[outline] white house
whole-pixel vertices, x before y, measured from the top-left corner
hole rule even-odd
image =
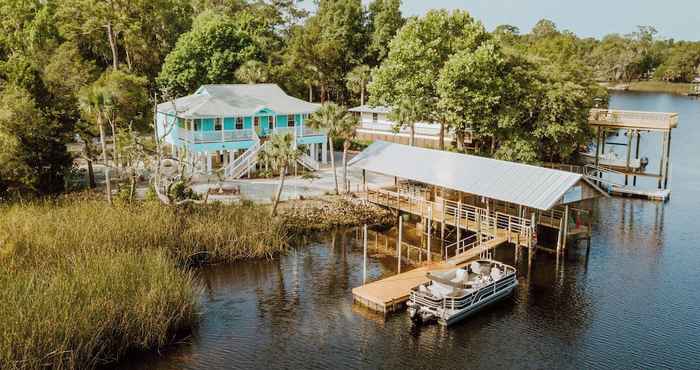
[[[356,131],[356,135],[358,139],[371,141],[380,140],[390,142],[405,144],[409,144],[410,140],[411,131],[410,127],[397,127],[397,124],[389,118],[390,108],[383,106],[376,106],[362,105],[348,110],[360,116],[360,124]],[[415,145],[428,148],[439,148],[440,123],[418,122],[415,125]],[[454,132],[448,129],[445,133],[445,143],[449,144],[455,140]],[[471,133],[467,132],[465,136],[465,143],[471,143]]]

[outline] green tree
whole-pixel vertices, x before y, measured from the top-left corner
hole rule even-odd
[[[346,92],[345,77],[350,70],[362,61],[366,43],[365,30],[363,26],[363,8],[360,0],[320,0],[318,6],[317,12],[306,21],[303,27],[297,27],[292,30],[286,57],[286,63],[290,65],[293,70],[302,70],[308,66],[313,66],[317,72],[321,103],[328,100],[333,93],[335,100],[341,101],[346,98]]]
[[[411,101],[418,111],[416,121],[438,122],[441,124],[440,147],[444,149],[444,141],[445,123],[438,107],[439,95],[437,91],[437,82],[440,71],[451,55],[460,50],[474,50],[491,37],[481,24],[472,18],[467,12],[458,10],[450,13],[444,10],[431,10],[424,17],[410,20],[398,33],[391,43],[388,56],[372,74],[372,81],[368,87],[370,95],[370,104],[396,107],[400,101]]]
[[[398,132],[402,127],[409,127],[410,133],[409,146],[415,146],[415,123],[421,119],[421,113],[425,109],[420,108],[417,102],[409,98],[405,98],[397,102],[391,110],[388,117],[397,124],[394,130]]]
[[[192,30],[182,35],[178,41],[174,49],[166,58],[161,71],[157,79],[158,85],[163,89],[174,95],[184,95],[190,93],[197,87],[203,84],[228,83],[236,81],[234,74],[238,67],[246,61],[260,58],[263,54],[254,41],[250,34],[245,31],[235,19],[222,15],[202,14],[194,23]]]
[[[272,135],[263,148],[263,161],[269,165],[272,170],[279,172],[279,182],[277,191],[273,203],[271,214],[275,216],[277,212],[277,208],[280,200],[284,185],[286,175],[290,165],[296,163],[301,153],[295,146],[294,139],[290,133]]]
[[[403,26],[404,22],[400,9],[401,0],[375,0],[368,5],[368,20],[369,44],[367,54],[366,62],[372,66],[378,65],[388,54],[390,42],[395,36],[399,29]]]
[[[449,124],[456,131],[458,148],[462,149],[461,144],[466,130],[470,129],[478,136],[491,138],[492,143],[490,155],[494,154],[496,140],[518,133],[520,123],[527,119],[530,108],[526,89],[530,86],[524,73],[526,66],[513,61],[514,58],[506,55],[493,43],[489,42],[482,45],[473,52],[468,50],[459,52],[449,59],[441,72],[438,84],[438,91],[440,95],[439,108],[444,111]]]
[[[365,90],[367,85],[369,81],[370,75],[371,70],[369,66],[365,65],[360,65],[351,70],[348,74],[346,78],[347,84],[348,89],[352,92],[360,95],[360,104],[364,106],[365,98]]]
[[[266,64],[256,60],[249,60],[242,65],[236,70],[235,75],[236,79],[240,81],[248,84],[252,84],[266,82],[268,81],[269,75]]]
[[[326,102],[321,106],[319,110],[312,114],[306,122],[309,127],[316,129],[324,130],[327,136],[331,153],[331,162],[335,183],[335,192],[339,195],[339,187],[335,162],[333,140],[340,139],[346,140],[357,124],[357,118],[352,116],[346,109],[332,102]],[[344,152],[344,163],[346,155]]]
[[[102,153],[102,158],[104,169],[106,188],[106,199],[110,205],[112,202],[111,182],[110,171],[110,165],[108,161],[106,142],[106,138],[104,126],[106,121],[111,117],[114,111],[114,98],[108,88],[104,86],[103,81],[98,81],[82,89],[79,96],[81,109],[88,118],[96,125],[99,132],[100,142]]]
[[[6,85],[0,94],[0,144],[3,148],[0,157],[0,196],[11,189],[21,192],[31,192],[41,194],[52,194],[60,192],[64,189],[64,176],[71,164],[71,159],[66,149],[67,136],[63,127],[52,120],[48,120],[37,106],[32,96],[26,89],[13,85]]]

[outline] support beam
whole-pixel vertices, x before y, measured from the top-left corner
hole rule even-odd
[[[367,274],[367,236],[368,232],[367,228],[367,224],[366,223],[363,227],[363,285],[366,284]]]
[[[428,260],[428,265],[432,264],[431,246],[432,232],[431,234],[432,228],[432,205],[429,209],[428,213],[428,217],[427,221],[428,225],[428,231],[427,248],[428,252],[427,256]]]
[[[626,162],[626,172],[630,172],[631,149],[632,145],[632,136],[634,131],[628,129],[627,132],[627,141]],[[628,176],[629,175],[625,174],[625,185],[628,185]]]
[[[399,213],[399,217],[398,236],[397,246],[398,250],[398,273],[401,273],[402,244],[403,224],[403,219],[400,214],[400,211]]]
[[[640,142],[641,134],[637,129],[636,133],[636,137],[635,154],[635,159],[638,160],[639,160],[640,150]],[[633,179],[633,186],[636,186],[637,180],[637,176],[634,176]]]
[[[562,242],[562,251],[565,251],[567,246],[568,232],[568,228],[569,206],[565,204],[564,221],[564,228]]]
[[[322,146],[321,157],[321,161],[323,164],[327,164],[328,162],[328,158],[327,141],[325,141],[321,144]]]
[[[666,161],[664,177],[664,189],[668,189],[668,185],[669,169],[670,165],[671,143],[671,130],[669,130],[668,133],[667,144]]]
[[[666,158],[667,148],[668,134],[667,132],[663,134],[662,138],[661,153],[659,169],[659,178],[657,187],[661,190],[663,183],[664,179],[663,178],[665,172],[665,168],[666,161],[665,156]]]

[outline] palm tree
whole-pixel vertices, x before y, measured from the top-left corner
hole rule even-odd
[[[350,114],[347,109],[332,102],[322,103],[321,108],[309,117],[306,122],[309,127],[316,129],[324,130],[327,136],[331,153],[331,163],[334,176],[336,194],[339,194],[339,188],[334,156],[334,152],[333,139],[338,138],[344,138],[348,137],[348,132],[354,129],[357,123],[357,119]]]
[[[359,65],[351,70],[346,77],[347,84],[346,85],[349,90],[355,93],[359,93],[361,105],[364,105],[365,90],[369,80],[371,70],[369,66],[365,65]]]
[[[343,138],[343,153],[342,157],[343,167],[343,183],[345,187],[345,192],[349,193],[350,191],[347,178],[347,153],[351,145],[351,141],[355,136],[355,130],[359,123],[359,118],[351,114],[346,114],[342,120],[338,124],[338,137]]]
[[[237,79],[248,84],[252,84],[266,82],[268,79],[268,75],[267,66],[263,63],[259,61],[255,60],[249,60],[242,65],[236,70],[234,74]]]
[[[79,100],[80,108],[86,115],[94,117],[95,122],[99,130],[103,161],[105,174],[106,188],[106,194],[108,203],[112,204],[111,190],[110,168],[107,159],[107,153],[105,140],[104,123],[105,118],[111,114],[112,106],[112,97],[105,88],[94,84],[83,89],[80,94]]]
[[[401,99],[397,105],[393,107],[389,117],[393,121],[398,123],[399,127],[410,127],[411,132],[409,146],[415,146],[415,123],[419,118],[419,111],[416,104],[406,99]]]
[[[270,166],[273,171],[279,171],[280,180],[271,212],[272,216],[276,215],[277,209],[281,196],[284,184],[286,174],[290,165],[297,161],[301,153],[295,146],[293,136],[289,133],[283,134],[273,134],[264,146],[261,158],[266,164]]]

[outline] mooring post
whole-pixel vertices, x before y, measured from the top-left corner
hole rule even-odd
[[[402,244],[402,224],[403,224],[401,215],[400,217],[399,215],[398,237],[398,246],[397,244],[398,250],[398,273],[401,273],[401,264]]]
[[[364,233],[363,240],[363,285],[366,284],[367,270],[367,243],[368,237],[367,239],[368,233],[367,225],[366,223],[363,227],[363,235]]]
[[[627,131],[627,137],[628,135],[627,142],[626,163],[625,185],[628,185],[628,177],[627,173],[631,172],[630,171],[631,149],[632,143],[632,139],[633,131],[629,129]]]
[[[432,237],[431,233],[432,229],[432,205],[429,209],[428,214],[428,232],[427,247],[428,255],[427,253],[428,261],[428,265],[432,264],[431,245],[431,241]]]
[[[640,146],[640,142],[641,134],[639,130],[635,130],[636,137],[635,154],[635,159],[639,159]],[[637,175],[633,176],[633,186],[636,186],[637,180]]]
[[[669,169],[670,165],[671,143],[671,130],[670,128],[668,132],[667,143],[666,162],[665,166],[664,181],[664,189],[668,189],[668,185]]]

